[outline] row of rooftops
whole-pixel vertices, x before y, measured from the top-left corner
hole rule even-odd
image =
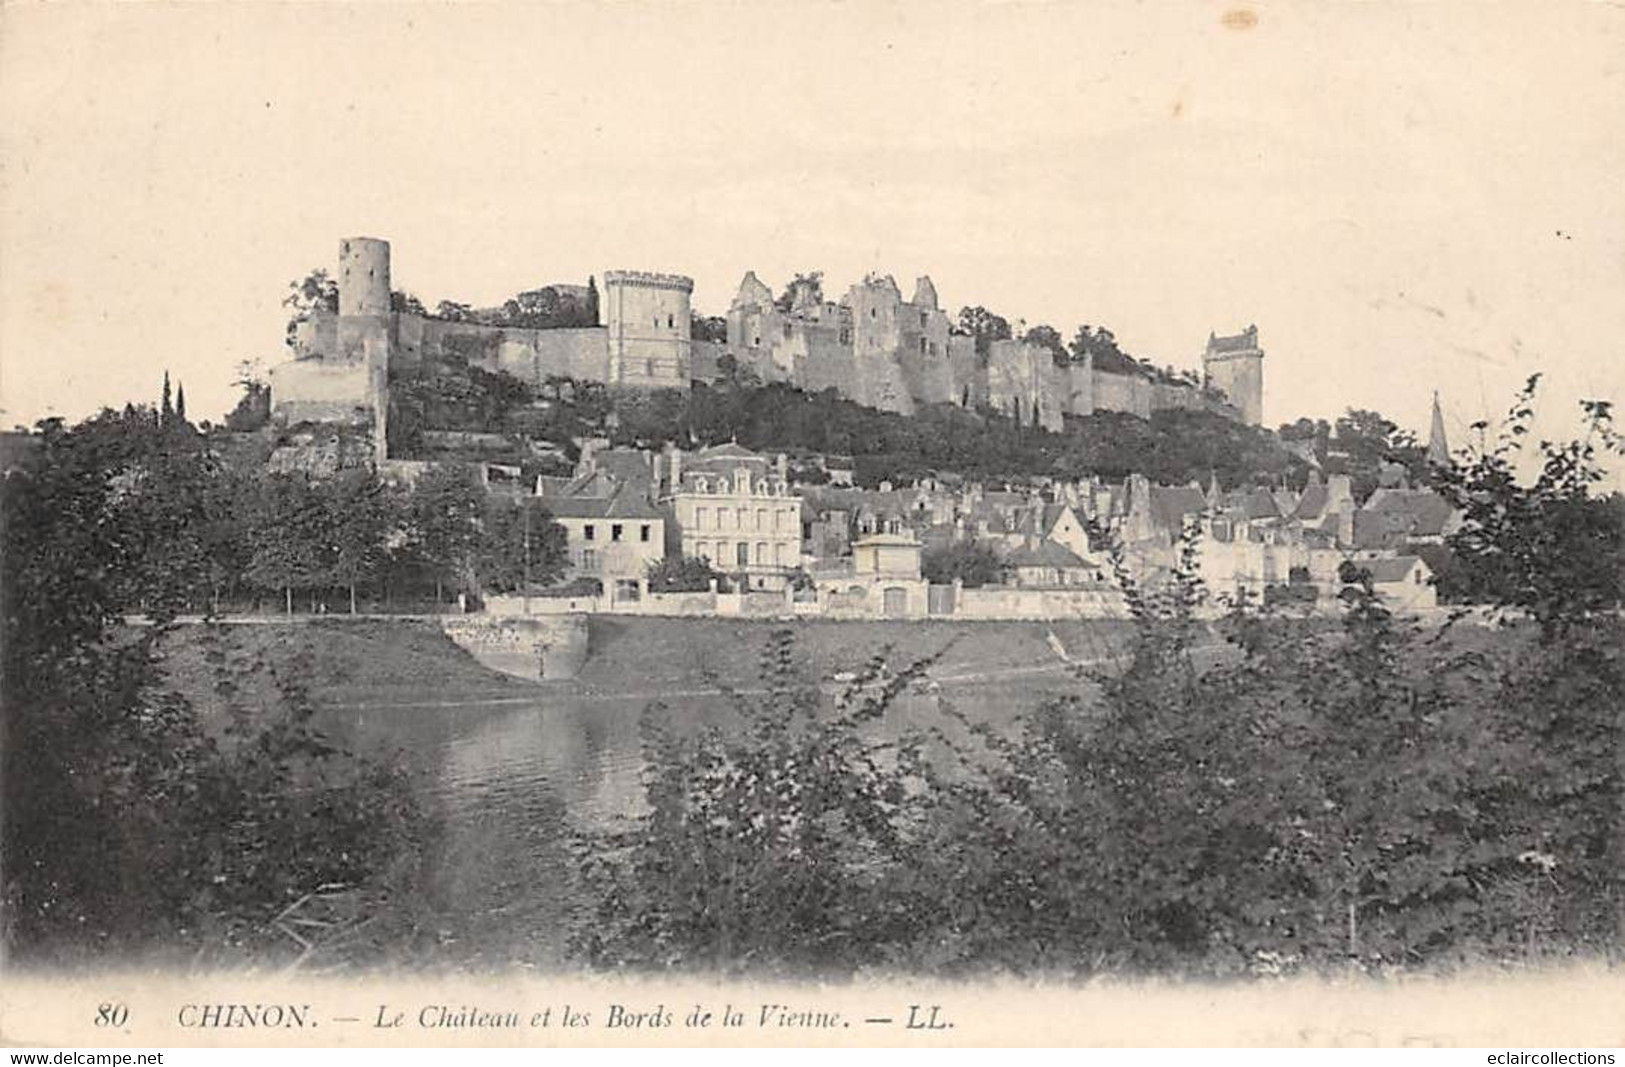
[[[863,489],[830,485],[792,485],[788,478],[786,456],[769,457],[732,442],[687,452],[668,447],[662,452],[601,448],[588,451],[575,478],[541,477],[535,487],[556,516],[584,518],[656,518],[666,515],[660,506],[678,492],[728,492],[728,479],[751,478],[749,493],[796,498],[806,521],[831,521],[866,530],[906,529],[927,538],[1023,534],[1045,539],[1069,508],[1080,519],[1173,537],[1198,516],[1211,520],[1209,532],[1219,540],[1301,538],[1309,543],[1383,549],[1413,539],[1438,539],[1448,531],[1455,510],[1431,489],[1379,488],[1361,507],[1355,504],[1347,476],[1333,475],[1323,484],[1315,473],[1302,492],[1256,487],[1222,491],[1214,479],[1205,491],[1195,485],[1156,485],[1136,474],[1117,484],[1094,480],[1025,490],[989,489],[973,483],[954,486],[933,479],[905,488]]]

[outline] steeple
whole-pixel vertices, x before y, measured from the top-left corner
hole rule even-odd
[[[1450,453],[1438,394],[1436,390],[1433,395],[1430,434],[1427,450],[1427,458],[1430,464],[1443,467],[1451,466]]]

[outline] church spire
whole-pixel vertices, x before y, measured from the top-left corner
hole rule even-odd
[[[1430,434],[1427,450],[1427,457],[1430,464],[1443,467],[1451,466],[1450,452],[1438,394],[1436,390],[1433,395]]]

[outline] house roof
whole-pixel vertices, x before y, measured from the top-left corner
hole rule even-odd
[[[1399,513],[1409,516],[1412,521],[1408,532],[1413,536],[1441,536],[1454,510],[1445,499],[1429,489],[1378,489],[1367,502],[1365,509],[1376,512]]]
[[[717,459],[737,459],[758,460],[766,463],[766,457],[734,442],[701,448],[695,455],[696,462]]]
[[[594,469],[625,482],[637,484],[646,484],[652,480],[651,454],[641,450],[631,449],[604,449],[593,454],[591,462]]]
[[[640,492],[625,486],[618,486],[609,496],[592,496],[570,495],[543,499],[543,503],[556,518],[573,518],[634,519],[638,520],[661,519],[665,516]]]
[[[1053,541],[1044,540],[1034,545],[1024,545],[1010,552],[1006,558],[1006,564],[1013,567],[1031,567],[1080,568],[1094,569],[1092,565],[1065,546]]]
[[[1420,566],[1426,569],[1426,565],[1418,556],[1403,556],[1379,558],[1357,562],[1356,566],[1370,571],[1374,585],[1399,582],[1408,580],[1414,568]]]
[[[1254,519],[1275,518],[1281,516],[1273,495],[1266,489],[1260,487],[1252,489],[1247,495],[1242,503],[1247,519]]]
[[[1298,503],[1294,516],[1300,519],[1314,519],[1319,517],[1323,514],[1329,499],[1329,493],[1326,487],[1320,484],[1311,484],[1304,491]]]
[[[1200,489],[1188,486],[1151,486],[1149,490],[1151,517],[1157,525],[1176,531],[1183,529],[1185,515],[1204,513],[1207,507],[1206,497]]]

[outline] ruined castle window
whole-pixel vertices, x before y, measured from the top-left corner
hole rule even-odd
[[[919,350],[922,354],[926,354],[928,341],[924,336],[919,339]]]
[[[587,541],[593,541],[595,538],[595,525],[590,523],[583,526],[583,539]]]
[[[752,342],[752,347],[759,347],[761,343],[761,339],[759,335],[754,335]]]
[[[672,315],[668,315],[666,324],[667,328],[674,328],[674,318]]]
[[[616,523],[611,525],[612,542],[620,542],[623,538],[624,529],[623,524]]]
[[[642,524],[640,527],[640,541],[646,543],[651,540],[651,526],[648,524]]]

